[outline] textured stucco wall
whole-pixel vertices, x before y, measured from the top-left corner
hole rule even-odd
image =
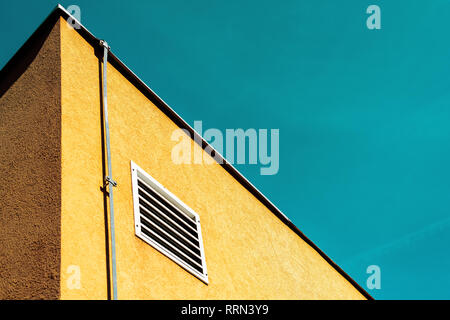
[[[62,124],[62,137],[61,141],[62,157],[62,179],[61,183],[62,199],[61,228],[62,232],[61,245],[61,299],[107,299],[107,280],[105,224],[103,194],[99,188],[103,186],[102,165],[101,112],[100,101],[99,62],[94,53],[94,49],[86,42],[61,18],[61,48]],[[80,270],[79,280],[73,270]],[[81,289],[74,285],[80,280]]]
[[[218,164],[206,165],[175,165],[171,159],[171,150],[175,142],[171,142],[171,134],[178,127],[117,71],[108,65],[108,98],[113,174],[118,186],[115,190],[116,238],[119,299],[363,299],[362,295],[312,248],[282,222]],[[99,113],[98,62],[93,50],[75,31],[62,27],[62,107],[63,111],[62,146],[63,159],[62,172],[62,260],[63,270],[69,264],[81,265],[82,289],[69,290],[61,283],[62,298],[96,298],[105,289],[98,280],[103,278],[104,258],[100,246],[104,236],[102,197],[98,189],[101,185],[101,167]],[[130,166],[130,160],[134,161],[200,215],[210,284],[206,285],[135,236],[133,214]],[[194,148],[202,152],[195,143]]]
[[[60,41],[59,24],[56,24],[48,36],[37,55],[25,71],[0,98],[0,299],[58,299],[60,295],[60,183],[61,179],[60,156],[60,132],[61,128],[60,115]]]

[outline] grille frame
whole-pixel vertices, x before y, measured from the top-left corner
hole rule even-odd
[[[131,169],[135,235],[142,240],[206,284],[209,283],[205,256],[199,215],[135,163],[131,160]],[[142,186],[149,188],[162,199],[169,203],[169,207],[172,205],[174,210],[168,211],[182,222],[183,218],[179,218],[180,213],[192,222],[195,223],[197,236],[188,234],[199,243],[197,248],[201,253],[195,257],[201,259],[201,264],[197,262],[193,262],[188,263],[176,255],[176,251],[183,252],[179,250],[174,250],[162,245],[155,240],[147,234],[151,233],[156,234],[141,221],[142,218],[148,225],[150,221],[142,212],[153,214],[156,220],[172,229],[171,233],[163,230],[156,224],[152,222],[153,227],[164,233],[168,234],[170,238],[179,238],[179,233],[177,236],[177,231],[172,228],[146,207],[141,204],[145,203],[150,204],[145,197],[146,194],[152,196]],[[170,222],[175,221],[169,214],[164,217]],[[168,241],[166,241],[157,234],[153,238],[160,238],[173,247]],[[193,267],[195,263],[202,270],[200,271]],[[160,210],[158,213],[164,215],[164,212]],[[189,223],[184,222],[185,226],[190,226]],[[144,200],[140,202],[140,197]],[[189,244],[195,246],[190,241]],[[191,231],[195,228],[191,227]],[[175,220],[180,225],[184,223],[179,223]]]

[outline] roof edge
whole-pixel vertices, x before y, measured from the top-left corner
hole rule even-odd
[[[255,197],[261,202],[286,225],[312,248],[340,274],[344,278],[348,281],[367,299],[373,300],[373,297],[367,292],[329,257],[302,232],[295,226],[289,218],[266,197],[230,163],[219,153],[212,148],[207,141],[202,138],[198,133],[165,102],[132,71],[111,51],[108,57],[108,62],[113,66],[137,88],[176,124],[182,129],[186,130],[190,133],[192,138],[204,149],[208,147],[215,151],[216,155],[215,157],[217,162]],[[0,71],[0,79],[6,74],[20,61],[22,57],[27,55],[27,50],[29,50],[46,29],[60,17],[73,19],[80,25],[80,29],[74,29],[95,49],[102,49],[99,38],[96,37],[63,7],[59,3],[36,30]],[[0,84],[0,97],[4,94]]]

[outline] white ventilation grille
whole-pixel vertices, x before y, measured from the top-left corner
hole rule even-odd
[[[133,196],[135,225],[135,231],[137,236],[168,257],[201,280],[208,284],[208,279],[199,216],[191,209],[133,162],[131,162]]]

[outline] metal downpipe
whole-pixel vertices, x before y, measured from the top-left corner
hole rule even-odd
[[[107,66],[109,47],[106,41],[101,40],[100,43],[103,47],[104,51],[103,58],[103,77],[102,81],[103,97],[103,107],[104,119],[105,135],[107,156],[106,160],[108,169],[107,175],[105,178],[105,186],[108,186],[110,212],[109,216],[111,249],[111,271],[113,295],[113,300],[117,300],[117,283],[116,260],[115,235],[114,214],[113,189],[117,184],[112,178],[112,171],[111,156],[108,114],[107,103]]]

